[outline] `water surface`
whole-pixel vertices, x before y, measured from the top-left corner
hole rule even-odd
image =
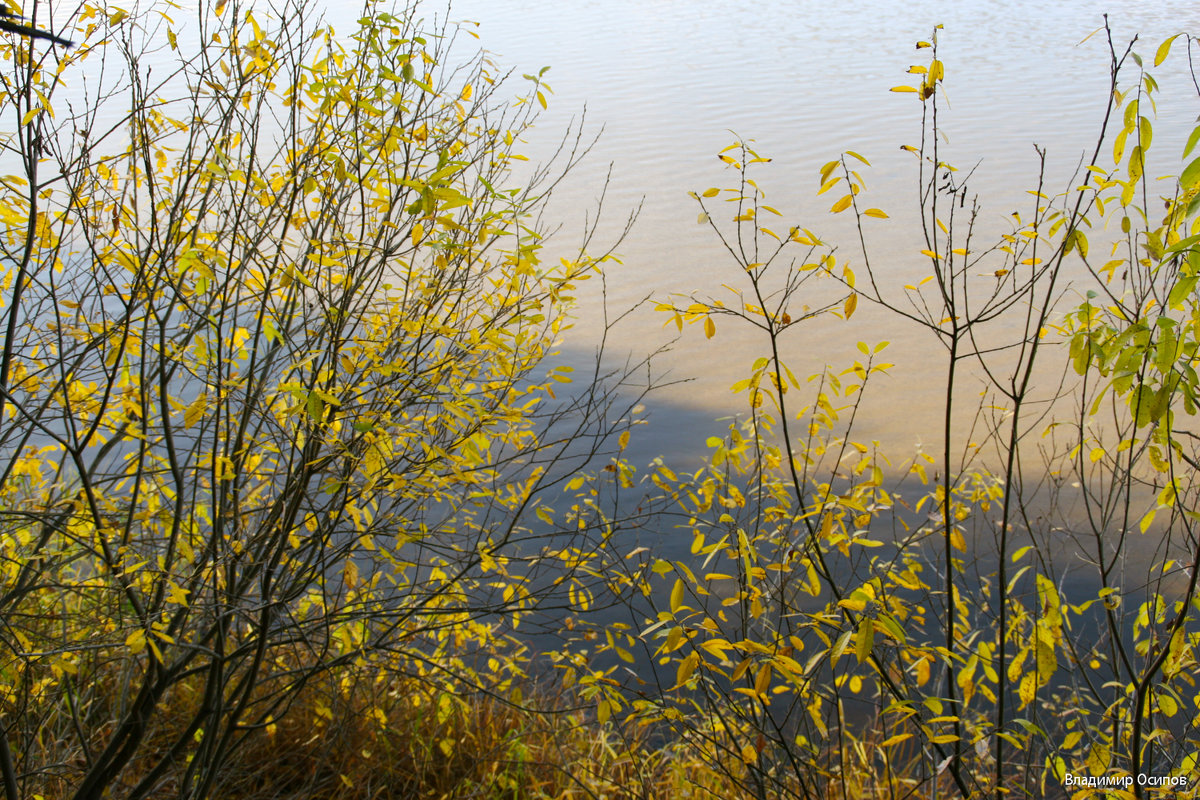
[[[1011,211],[1029,212],[1039,164],[1033,144],[1048,148],[1048,187],[1060,192],[1095,142],[1107,97],[1110,59],[1103,14],[1108,13],[1114,41],[1121,51],[1134,35],[1149,65],[1160,42],[1175,31],[1200,28],[1200,10],[1192,3],[1081,2],[1072,4],[983,1],[906,5],[865,2],[699,2],[695,0],[597,0],[556,4],[520,0],[457,0],[450,17],[478,22],[479,41],[500,63],[529,74],[547,65],[552,103],[526,148],[530,156],[546,158],[569,122],[585,113],[587,130],[603,132],[590,157],[556,194],[554,212],[564,225],[552,246],[568,252],[612,170],[605,204],[613,236],[627,212],[641,203],[639,222],[618,248],[624,264],[612,266],[607,288],[609,308],[622,311],[647,295],[696,292],[720,297],[720,284],[738,282],[737,270],[709,230],[696,224],[698,207],[687,191],[734,185],[735,175],[715,154],[738,137],[754,139],[760,152],[774,159],[756,175],[771,204],[785,213],[782,229],[798,222],[839,245],[838,257],[861,271],[861,257],[846,219],[829,214],[833,193],[815,198],[819,166],[849,148],[866,156],[874,167],[865,171],[868,204],[888,210],[893,219],[872,226],[869,241],[880,278],[894,277],[894,289],[928,271],[916,215],[917,182],[914,158],[899,147],[920,141],[920,106],[914,95],[888,92],[890,87],[911,82],[907,67],[928,62],[928,52],[913,47],[939,24],[939,55],[947,68],[943,158],[975,172],[970,184],[984,206],[979,223],[991,238],[1006,230]],[[899,451],[939,442],[941,350],[932,338],[864,306],[850,323],[826,321],[792,333],[785,356],[799,375],[854,358],[856,341],[893,341],[888,358],[898,366],[874,388],[861,419],[863,438],[882,438]],[[696,327],[688,330],[660,366],[689,383],[663,391],[645,453],[677,452],[682,440],[702,442],[718,417],[743,410],[728,390],[765,346],[746,333],[724,325],[709,342]],[[1158,172],[1172,172],[1199,105],[1179,57],[1153,72],[1163,87],[1155,138]],[[672,338],[660,314],[637,313],[608,340],[617,351],[644,352]],[[594,295],[567,341],[573,352],[586,354],[599,338]],[[441,6],[429,3],[425,13],[445,13]]]

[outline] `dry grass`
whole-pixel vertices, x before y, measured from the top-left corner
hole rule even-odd
[[[531,800],[541,798],[653,799],[732,797],[724,781],[694,759],[618,735],[613,727],[598,725],[589,707],[569,707],[570,697],[546,692],[514,694],[520,701],[483,693],[457,694],[422,678],[377,674],[350,682],[344,673],[309,683],[295,695],[287,713],[265,726],[245,732],[210,794],[228,800],[366,800],[464,798]],[[60,736],[44,738],[22,756],[27,795],[53,800],[68,799],[87,769],[82,752]],[[199,684],[187,683],[161,703],[141,752],[110,789],[113,796],[125,796],[145,775],[190,718],[200,698]],[[104,662],[104,674],[89,675],[89,720],[98,720],[115,707],[121,687],[119,662]],[[182,759],[157,781],[151,797],[176,795],[187,768]],[[89,747],[100,747],[109,725],[92,726]]]

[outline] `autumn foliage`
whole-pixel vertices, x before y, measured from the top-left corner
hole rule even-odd
[[[696,192],[701,217],[734,263],[727,297],[660,298],[668,328],[697,324],[711,340],[738,323],[757,331],[763,351],[735,387],[740,414],[700,469],[624,458],[647,385],[639,360],[574,382],[557,352],[576,292],[611,256],[586,229],[572,258],[544,258],[547,192],[587,149],[570,131],[557,165],[530,166],[518,148],[549,93],[544,72],[512,79],[482,55],[466,56],[457,28],[368,2],[355,32],[337,37],[300,1],[267,11],[223,0],[196,10],[125,11],[83,3],[60,20],[82,44],[70,51],[16,38],[2,44],[0,116],[16,166],[0,183],[0,762],[4,797],[766,797],[1046,796],[1111,781],[1124,796],[1193,795],[1199,784],[1197,450],[1200,159],[1164,183],[1146,176],[1159,88],[1150,68],[1111,41],[1111,89],[1088,163],[1068,179],[1039,173],[1031,207],[995,234],[941,152],[936,110],[947,77],[933,33],[909,86],[925,125],[911,151],[920,188],[921,281],[894,287],[871,246],[875,227],[899,223],[866,200],[870,156],[848,151],[820,169],[817,208],[855,218],[859,250],[851,257],[766,202],[754,177],[767,161],[740,140],[721,153],[737,185]],[[867,303],[890,311],[929,336],[945,388],[941,451],[897,456],[854,438],[858,403],[890,366],[885,341],[859,344],[860,359],[810,375],[788,360],[789,344],[814,316],[852,317]],[[625,538],[630,529],[687,537],[691,553],[676,559]],[[1195,40],[1176,37],[1158,48],[1155,67]],[[960,404],[967,384],[987,398],[977,409]],[[169,47],[167,71],[142,54]]]

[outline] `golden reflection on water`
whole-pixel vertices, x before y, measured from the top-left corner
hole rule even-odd
[[[878,279],[897,293],[928,270],[917,215],[915,159],[899,145],[919,143],[921,119],[915,96],[887,91],[904,80],[907,67],[927,59],[912,46],[938,23],[948,90],[942,110],[943,156],[973,173],[969,186],[982,205],[978,227],[987,241],[1010,229],[1010,212],[1031,209],[1026,191],[1038,182],[1035,142],[1049,148],[1047,187],[1065,191],[1072,173],[1094,141],[1106,95],[1108,54],[1103,32],[1080,44],[1108,11],[1118,43],[1141,30],[1141,49],[1149,54],[1165,36],[1196,22],[1200,13],[1193,4],[1079,3],[1068,6],[1004,2],[936,4],[882,14],[878,4],[635,2],[616,0],[566,4],[475,0],[455,3],[452,16],[479,21],[480,42],[519,75],[550,64],[551,108],[527,147],[532,158],[545,157],[571,118],[586,112],[586,128],[604,132],[590,157],[556,193],[553,209],[564,223],[547,251],[569,253],[611,172],[602,231],[614,237],[629,210],[642,203],[640,220],[618,249],[622,263],[610,265],[606,296],[611,317],[645,298],[692,292],[720,298],[722,283],[738,283],[738,271],[709,229],[696,223],[698,207],[687,191],[732,185],[737,175],[717,161],[716,152],[739,136],[755,139],[758,151],[774,159],[756,175],[769,203],[784,212],[780,228],[799,223],[839,246],[835,256],[863,275],[863,259],[848,219],[829,214],[830,196],[816,197],[818,166],[847,148],[866,155],[873,167],[863,170],[870,205],[886,209],[892,219],[870,221],[867,240]],[[938,447],[944,394],[945,350],[929,335],[864,302],[849,322],[827,319],[797,327],[788,337],[785,356],[798,376],[853,362],[857,341],[892,342],[885,354],[896,366],[870,388],[859,419],[859,440],[879,439],[907,455],[917,444]],[[709,341],[698,327],[686,328],[660,366],[673,378],[691,380],[660,392],[656,406],[698,421],[741,412],[745,404],[727,391],[766,346],[747,331],[723,324]],[[1173,171],[1196,99],[1177,67],[1156,73],[1165,90],[1155,137],[1161,173]],[[645,307],[608,334],[612,351],[646,353],[674,337],[662,316]],[[602,321],[597,280],[582,295],[577,324],[565,343],[575,352],[590,352]],[[960,407],[968,411],[980,403],[978,382],[964,381]],[[1042,20],[1038,25],[1012,23],[1020,18]],[[681,433],[668,422],[661,436]]]

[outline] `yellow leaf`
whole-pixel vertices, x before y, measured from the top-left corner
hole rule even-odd
[[[706,338],[711,339],[715,334],[715,324],[711,318],[706,316],[704,324],[704,330]]]
[[[966,552],[966,544],[961,530],[956,526],[952,528],[950,537],[951,543],[953,548],[961,552]]]
[[[862,612],[866,607],[869,600],[864,594],[856,591],[848,597],[843,599],[838,602],[838,606],[856,612]]]
[[[218,457],[215,464],[216,470],[216,478],[221,481],[234,479],[237,473],[234,469],[233,463],[231,459],[227,457]]]
[[[677,613],[682,604],[683,600],[685,587],[681,577],[674,584],[670,597],[670,607],[672,614]]]
[[[836,202],[831,208],[831,213],[839,213],[849,208],[853,199],[853,194],[848,194]]]
[[[702,192],[702,197],[709,198],[716,196],[719,192],[718,188],[712,187]]]
[[[906,93],[915,93],[917,92],[916,88],[909,86],[897,86],[890,89],[891,92]]]
[[[630,439],[630,431],[625,431],[620,435],[618,444],[620,450],[624,450],[627,446]]]
[[[1173,41],[1181,34],[1175,34],[1164,41],[1157,50],[1154,61],[1154,66],[1158,66],[1161,65],[1168,55]]]
[[[182,587],[173,582],[169,582],[168,594],[166,600],[169,604],[187,606],[188,591]]]
[[[856,638],[856,642],[855,653],[857,660],[860,664],[866,661],[870,656],[873,647],[874,631],[874,622],[870,617],[864,616],[859,626]]]
[[[134,655],[140,654],[146,647],[146,636],[143,630],[139,629],[132,632],[127,638],[125,644]]]
[[[1019,695],[1021,702],[1021,708],[1023,708],[1031,702],[1036,695],[1037,683],[1037,675],[1031,672],[1025,674],[1022,678],[1019,685]]]
[[[698,664],[699,658],[696,653],[691,653],[681,661],[677,670],[677,685],[684,685],[694,672]]]
[[[207,393],[202,393],[185,409],[184,420],[184,424],[185,428],[190,428],[203,417],[206,410],[207,400]]]
[[[1077,248],[1081,256],[1086,259],[1088,255],[1088,241],[1086,237],[1080,230],[1077,229],[1072,232],[1069,241],[1068,251],[1072,247]]]
[[[835,160],[836,161],[830,161],[823,165],[822,169],[820,171],[820,180],[822,184],[824,184],[829,181],[831,175],[834,169],[836,169],[840,162]]]
[[[759,694],[765,694],[770,684],[771,668],[769,663],[764,663],[759,669],[756,676],[754,687],[755,692]]]
[[[822,520],[822,525],[820,531],[820,538],[827,539],[831,535],[833,527],[833,515],[830,513],[826,513]]]
[[[857,294],[852,294],[845,300],[844,311],[845,316],[848,320],[852,316],[857,306]]]
[[[877,208],[869,208],[863,213],[866,216],[883,219],[889,218],[889,215],[885,212]]]

